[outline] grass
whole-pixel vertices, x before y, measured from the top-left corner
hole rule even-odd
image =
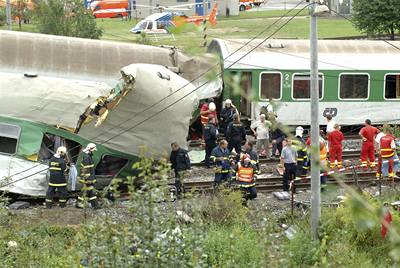
[[[273,11],[263,11],[241,12],[239,16],[220,19],[215,27],[208,26],[207,33],[207,40],[208,42],[214,38],[251,38],[255,36],[275,22],[279,16],[285,14],[285,11],[275,10]],[[180,28],[173,30],[173,35],[167,35],[149,36],[150,43],[154,45],[159,45],[163,44],[176,46],[188,52],[199,50],[203,42],[203,33],[202,28],[192,24],[187,24]],[[102,40],[109,40],[127,42],[143,42],[139,35],[132,34],[128,31],[136,24],[136,20],[128,21],[117,19],[98,19],[97,24],[104,29]],[[318,22],[318,30],[319,38],[327,38],[353,36],[362,34],[348,21],[343,19],[333,18],[320,18]],[[303,39],[309,37],[309,17],[306,9],[300,13],[301,17],[294,19],[274,35],[273,38],[294,38]],[[270,35],[289,19],[285,18],[259,37],[264,38]],[[23,25],[22,31],[27,31],[34,32],[36,28],[32,25]],[[12,28],[19,30],[17,24]],[[290,15],[296,13],[292,12]]]
[[[208,42],[214,38],[243,38],[248,39],[255,36],[275,22],[275,19],[269,19],[257,17],[243,19],[228,19],[220,20],[215,27],[209,27],[207,31],[207,40]],[[176,46],[185,50],[189,50],[195,47],[200,47],[203,42],[203,32],[201,27],[197,27],[193,24],[187,24],[181,29],[174,30],[173,37],[167,35],[157,39],[150,37],[151,43],[155,45],[163,44]],[[318,22],[318,32],[319,38],[327,38],[353,36],[362,34],[348,21],[343,19],[329,18],[321,18]],[[107,40],[130,42],[137,42],[139,36],[130,33],[129,29],[135,25],[134,21],[129,22],[118,20],[105,19],[97,22],[105,30],[102,39]],[[275,34],[274,33],[273,38],[292,38],[305,39],[309,38],[309,17],[303,17],[294,19]],[[286,18],[261,35],[260,38],[264,38],[270,35],[286,22]]]

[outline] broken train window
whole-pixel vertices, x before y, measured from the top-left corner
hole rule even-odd
[[[17,151],[17,146],[21,130],[19,126],[1,123],[0,124],[0,153],[8,154],[12,155],[16,153]]]
[[[96,175],[107,176],[112,176],[112,177],[118,174],[122,168],[126,167],[125,166],[128,162],[128,160],[120,157],[108,155],[103,155],[102,158],[96,167],[95,172]]]
[[[78,157],[81,149],[81,144],[75,141],[67,139],[63,137],[48,133],[44,133],[42,141],[41,146],[39,153],[39,161],[45,161],[51,158],[56,152],[58,147],[63,146],[67,147],[67,160],[72,163],[76,163]]]

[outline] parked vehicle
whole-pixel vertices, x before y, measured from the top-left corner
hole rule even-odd
[[[94,16],[97,18],[119,18],[128,16],[128,0],[105,0],[103,1],[96,1],[92,2],[90,6]]]

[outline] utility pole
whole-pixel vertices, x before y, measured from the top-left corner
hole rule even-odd
[[[6,16],[7,28],[8,30],[12,30],[12,26],[11,11],[11,5],[10,0],[6,0]]]
[[[203,47],[207,47],[207,22],[206,18],[208,6],[208,0],[203,0],[203,17],[204,15],[203,24]]]
[[[320,177],[319,156],[319,92],[318,69],[318,48],[317,25],[317,16],[316,12],[317,0],[312,0],[313,4],[311,5],[310,34],[310,91],[311,99],[310,97],[311,115],[311,133],[312,155],[311,170],[311,231],[313,239],[318,239],[318,226],[321,213],[320,200]]]

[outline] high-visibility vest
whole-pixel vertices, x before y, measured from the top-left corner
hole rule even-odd
[[[325,166],[327,163],[327,148],[323,142],[320,142],[320,164],[321,166]]]
[[[254,181],[254,169],[251,167],[244,167],[240,165],[238,169],[237,176],[237,180],[241,182],[245,182],[250,183]]]
[[[201,115],[201,122],[204,126],[205,125],[208,123],[208,114],[206,115]]]
[[[391,147],[392,141],[394,141],[394,137],[390,135],[384,135],[380,140],[380,153],[382,158],[389,158],[393,156],[394,156],[394,151]]]

